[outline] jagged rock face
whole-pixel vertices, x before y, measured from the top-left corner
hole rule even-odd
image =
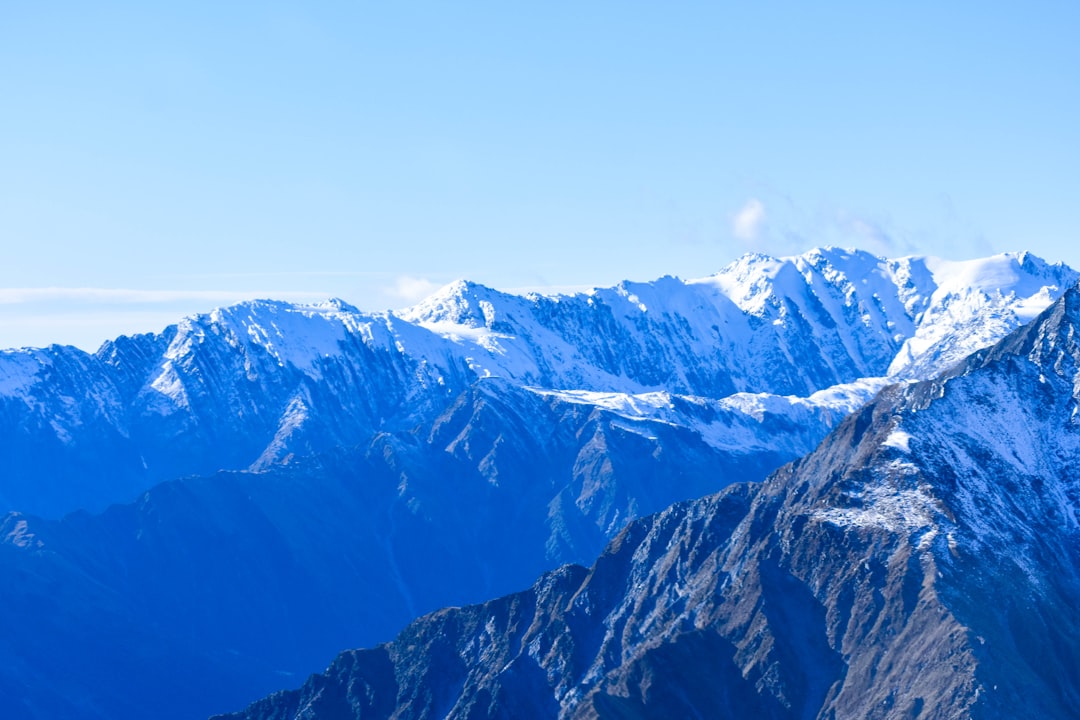
[[[455,283],[416,307],[396,314],[364,314],[338,300],[311,307],[258,300],[185,320],[160,334],[120,338],[91,355],[66,347],[0,353],[0,432],[5,438],[0,508],[57,517],[76,509],[96,510],[131,498],[157,481],[226,469],[264,468],[288,458],[364,442],[375,432],[405,430],[430,422],[477,379],[495,375],[517,385],[560,391],[637,394],[656,391],[720,400],[738,392],[801,396],[869,376],[927,377],[1021,324],[1078,279],[1074,270],[1023,253],[958,264],[919,258],[884,260],[865,253],[826,249],[783,260],[750,254],[710,278],[685,282],[671,277],[565,297],[512,296],[469,283]]]
[[[480,605],[444,610],[414,622],[393,643],[344,654],[298,690],[275,694],[228,718],[665,717],[862,718],[1072,718],[1080,702],[1080,482],[1073,471],[1080,459],[1080,295],[1072,290],[1034,323],[933,381],[892,387],[840,425],[815,452],[755,485],[736,485],[711,497],[680,504],[627,526],[590,570],[572,566],[546,575],[530,590]]]

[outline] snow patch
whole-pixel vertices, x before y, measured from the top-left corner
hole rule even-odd
[[[0,352],[0,396],[26,399],[30,397],[30,390],[37,384],[40,371],[46,366],[47,360],[41,351],[27,349],[23,350],[7,350]]]
[[[172,405],[157,403],[156,408],[159,413],[163,415],[169,414],[175,407],[186,408],[190,407],[185,387],[181,378],[174,365],[173,360],[166,360],[162,366],[160,374],[150,383],[149,387],[171,401]]]
[[[882,443],[882,447],[889,447],[897,449],[905,453],[910,453],[910,443],[912,436],[908,433],[899,429],[894,429],[886,439]]]
[[[939,511],[939,501],[929,494],[921,487],[913,489],[899,489],[885,485],[865,486],[861,493],[851,496],[859,507],[831,508],[815,512],[813,518],[842,527],[850,527],[883,529],[892,532],[910,531],[933,526],[935,516]]]
[[[4,542],[20,548],[37,547],[42,546],[42,542],[38,540],[29,527],[27,520],[24,518],[19,518],[14,523],[11,529],[5,537]]]

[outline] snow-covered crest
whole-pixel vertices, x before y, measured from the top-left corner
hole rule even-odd
[[[584,338],[566,337],[575,317],[611,319],[602,336],[589,338],[588,343],[603,343],[609,334],[620,334],[628,343],[621,351],[649,351],[649,336],[673,335],[691,358],[724,355],[724,370],[737,377],[749,366],[779,360],[797,365],[805,362],[805,346],[814,348],[828,382],[806,376],[790,380],[810,392],[866,376],[924,377],[999,339],[1037,314],[1080,278],[1077,272],[1059,263],[1052,265],[1028,253],[1005,253],[977,260],[952,261],[929,257],[881,258],[863,251],[822,247],[797,256],[775,258],[757,253],[745,255],[712,276],[686,281],[668,277],[647,283],[626,283],[573,296],[512,296],[467,282],[456,282],[396,316],[502,358],[488,358],[490,374],[514,376],[513,357],[532,353],[513,339],[534,338],[560,350],[560,360],[569,352],[575,365],[588,360],[574,350]],[[598,385],[559,384],[560,388],[635,393],[657,390],[698,391],[702,388],[672,387],[670,383],[626,382],[600,376]],[[780,390],[747,377],[738,391]],[[672,381],[685,381],[689,368],[674,368]],[[604,368],[610,375],[633,375]]]
[[[87,448],[156,431],[163,437],[201,438],[215,449],[190,449],[158,471],[175,474],[271,462],[292,452],[312,452],[329,444],[355,442],[367,432],[415,426],[479,378],[492,377],[605,408],[617,403],[625,416],[681,424],[717,448],[775,447],[776,437],[793,438],[769,424],[785,417],[789,427],[815,427],[797,437],[784,452],[804,452],[820,431],[873,395],[884,380],[928,377],[976,349],[997,340],[1054,299],[1078,277],[1073,270],[1022,253],[959,263],[925,258],[883,259],[861,251],[824,248],[793,257],[745,256],[710,277],[687,281],[667,276],[651,282],[628,282],[571,295],[513,295],[465,281],[454,282],[412,308],[390,313],[364,313],[337,299],[315,306],[256,300],[188,318],[160,334],[120,338],[92,356],[72,348],[6,352],[0,358],[0,397],[21,402],[12,422],[42,429],[51,442]],[[132,456],[133,468],[155,467],[154,453]],[[666,396],[681,398],[672,410],[645,399]],[[213,465],[194,467],[184,463],[200,458]],[[289,403],[306,397],[302,414]]]

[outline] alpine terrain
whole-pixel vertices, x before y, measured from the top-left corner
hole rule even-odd
[[[295,718],[726,717],[787,718],[1075,718],[1080,697],[1080,482],[1074,471],[1080,461],[1080,292],[1071,290],[1035,321],[934,379],[889,387],[838,426],[815,451],[758,483],[743,483],[630,523],[589,569],[570,565],[545,575],[529,590],[478,605],[447,609],[418,619],[387,645],[345,653],[298,690],[278,693],[228,718],[250,720]]]
[[[1076,271],[1023,252],[964,262],[919,258],[886,259],[828,247],[788,259],[749,254],[707,279],[668,278],[563,296],[518,296],[459,281],[404,312],[364,313],[337,299],[315,307],[257,300],[186,319],[160,333],[117,338],[92,354],[61,346],[0,352],[0,716],[18,718],[194,718],[231,710],[320,670],[343,648],[385,643],[421,614],[519,591],[556,567],[530,592],[421,618],[394,642],[344,656],[304,689],[252,707],[255,716],[316,717],[354,716],[363,705],[415,714],[615,714],[672,706],[708,707],[693,688],[675,682],[691,663],[721,674],[716,703],[759,703],[764,714],[848,713],[912,667],[899,653],[957,648],[953,708],[1014,686],[990,673],[1009,626],[1029,633],[1060,621],[1061,640],[1015,650],[1019,658],[1070,652],[1068,619],[1053,614],[1071,581],[1068,430],[1049,432],[1071,405],[1067,336],[1037,356],[1011,339],[936,380],[940,373],[1034,319],[1080,279]],[[1025,573],[1065,562],[1049,593],[977,630],[986,645],[970,639],[985,589],[1005,578],[1026,589],[1007,557],[1026,558]],[[1070,678],[1033,667],[1051,714],[1066,706]],[[1037,516],[1022,498],[1057,498],[1056,516]],[[881,712],[907,712],[901,684],[893,698],[876,698]],[[1047,527],[1029,548],[1022,523],[1040,518]],[[1022,334],[1066,313],[1070,296]],[[769,473],[815,449],[814,454],[760,484]],[[996,541],[1012,553],[985,565]],[[935,626],[944,634],[899,643]],[[922,694],[924,710],[945,700]],[[945,401],[969,383],[970,395]],[[1007,467],[1029,473],[1005,480]]]

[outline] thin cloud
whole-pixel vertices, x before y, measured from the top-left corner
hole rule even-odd
[[[155,290],[81,287],[77,288],[48,287],[44,288],[0,288],[0,305],[17,305],[54,302],[69,302],[129,305],[177,303],[183,302],[218,303],[233,303],[255,298],[284,297],[296,300],[321,300],[327,297],[326,293],[315,292],[188,290]]]
[[[198,280],[215,279],[285,278],[290,279],[330,278],[386,278],[395,276],[393,272],[385,271],[349,271],[339,270],[329,271],[325,270],[307,271],[288,270],[286,271],[229,272],[167,274],[154,275],[159,278],[186,279],[194,279]]]
[[[853,244],[859,248],[883,257],[896,257],[913,254],[916,249],[899,235],[887,223],[862,215],[842,210],[836,213],[833,223],[842,243]]]
[[[411,303],[419,301],[429,296],[443,285],[425,278],[404,275],[398,277],[393,286],[386,288],[384,293],[395,299]]]
[[[852,218],[849,228],[858,240],[860,248],[868,250],[878,255],[889,257],[897,254],[897,245],[891,234],[880,224],[861,218]]]
[[[744,204],[742,208],[732,217],[732,231],[735,237],[746,242],[756,241],[759,236],[766,217],[764,204],[756,198],[752,198]]]

